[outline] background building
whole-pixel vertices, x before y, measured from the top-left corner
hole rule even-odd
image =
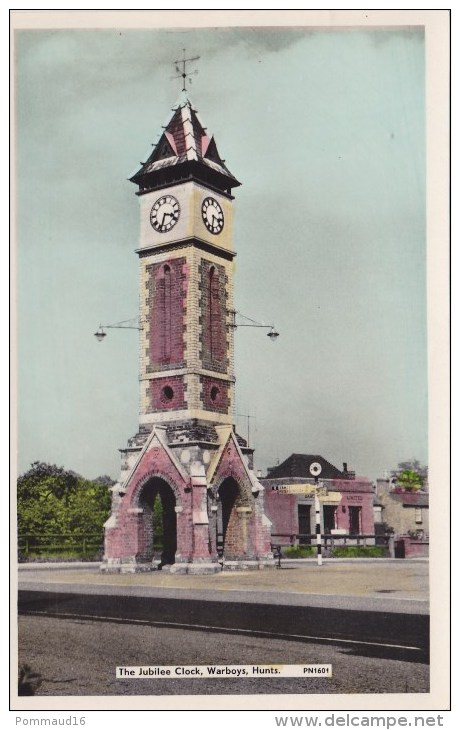
[[[375,535],[373,506],[374,492],[372,483],[365,477],[356,477],[354,472],[348,470],[346,462],[341,471],[320,455],[293,454],[283,462],[268,470],[267,478],[260,479],[265,488],[265,502],[267,515],[272,522],[272,541],[281,544],[288,544],[295,540],[293,536],[301,535],[300,542],[308,543],[315,532],[314,481],[309,470],[312,463],[317,462],[322,468],[320,480],[326,493],[321,496],[321,533],[333,536],[341,536]],[[302,485],[310,485],[311,491],[305,490]]]
[[[381,508],[381,518],[384,525],[395,533],[396,557],[412,557],[420,555],[428,555],[429,549],[429,493],[426,489],[409,492],[396,487],[391,479],[377,479],[376,498]]]

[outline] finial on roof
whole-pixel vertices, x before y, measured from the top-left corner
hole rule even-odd
[[[179,75],[172,78],[182,78],[182,92],[186,92],[186,82],[188,78],[189,83],[193,83],[192,82],[191,76],[198,73],[197,69],[189,73],[186,72],[186,64],[190,62],[196,61],[201,58],[198,56],[190,58],[186,58],[186,49],[183,49],[183,59],[174,61],[176,71]]]

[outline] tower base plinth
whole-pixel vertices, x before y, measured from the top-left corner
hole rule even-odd
[[[261,570],[267,568],[274,568],[274,560],[272,556],[263,559],[251,560],[223,560],[222,571],[248,571]]]
[[[170,572],[174,574],[208,575],[218,573],[222,571],[222,567],[220,563],[208,561],[194,561],[189,563],[180,563],[180,562],[173,564],[170,568]]]
[[[100,567],[101,572],[110,573],[132,573],[149,572],[157,569],[157,566],[152,564],[152,562],[140,562],[134,556],[129,558],[106,558]]]

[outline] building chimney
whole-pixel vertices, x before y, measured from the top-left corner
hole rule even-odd
[[[347,462],[343,462],[343,472],[346,474],[348,470],[347,467]]]

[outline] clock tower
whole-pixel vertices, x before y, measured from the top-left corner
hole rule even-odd
[[[112,490],[112,513],[105,527],[104,570],[134,571],[165,567],[173,572],[215,572],[224,568],[259,568],[273,563],[270,548],[270,523],[264,513],[263,488],[252,471],[252,449],[236,434],[233,423],[235,380],[234,376],[233,263],[233,189],[240,185],[221,158],[215,141],[202,124],[184,89],[181,97],[150,156],[130,179],[137,187],[140,216],[140,235],[136,251],[139,259],[140,352],[139,367],[140,398],[139,431],[122,451],[121,477]]]
[[[140,368],[140,425],[168,424],[171,428],[192,420],[208,423],[231,424],[234,395],[232,310],[233,306],[233,259],[232,234],[233,202],[232,189],[240,184],[230,172],[220,157],[214,139],[207,134],[188,98],[184,95],[163,132],[151,155],[131,179],[137,185],[140,208],[140,238],[139,242],[141,349]]]

